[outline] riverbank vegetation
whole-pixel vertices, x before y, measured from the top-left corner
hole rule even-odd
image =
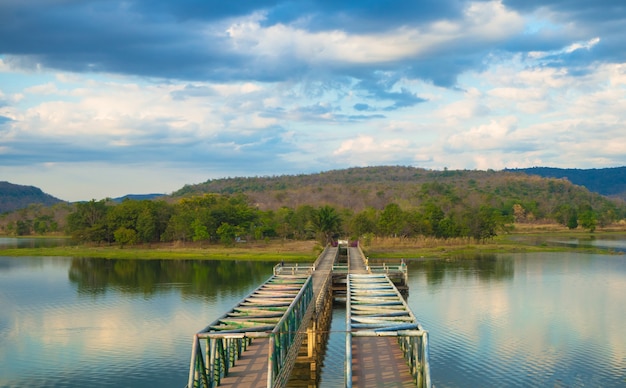
[[[166,198],[151,200],[127,199],[120,203],[106,199],[47,207],[37,204],[0,218],[0,233],[18,236],[56,234],[68,234],[78,244],[101,250],[103,255],[117,249],[121,257],[137,250],[147,256],[179,251],[183,247],[201,250],[184,254],[202,256],[211,255],[210,249],[233,253],[245,246],[262,251],[262,247],[284,246],[289,242],[308,242],[322,246],[340,238],[361,241],[362,246],[375,250],[384,241],[400,241],[410,249],[435,254],[438,250],[486,248],[505,244],[500,237],[529,228],[536,230],[551,225],[566,231],[583,231],[587,233],[623,227],[626,216],[626,207],[623,201],[602,196],[562,179],[542,178],[519,173],[484,171],[430,171],[408,167],[367,167],[300,176],[283,177],[223,179],[186,187]],[[396,246],[401,255],[405,247]]]
[[[370,259],[393,259],[446,258],[468,256],[479,254],[544,252],[549,251],[560,252],[564,251],[609,254],[616,253],[608,249],[596,248],[591,246],[581,247],[579,243],[599,238],[626,238],[626,228],[609,231],[604,230],[591,234],[582,230],[573,231],[558,225],[544,225],[540,227],[531,227],[527,225],[519,230],[478,243],[470,239],[461,238],[447,239],[420,237],[415,238],[395,237],[376,237],[361,245],[364,252]],[[88,244],[33,248],[18,248],[2,249],[2,255],[11,256],[56,256],[119,259],[230,260],[289,262],[313,262],[324,248],[321,244],[313,240],[302,241],[288,240],[271,240],[260,242],[247,242],[228,247],[219,244],[185,243],[159,243],[120,248],[116,245]],[[550,241],[574,241],[574,244],[546,244]]]

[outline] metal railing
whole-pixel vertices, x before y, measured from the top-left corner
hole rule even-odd
[[[346,305],[346,348],[345,387],[352,388],[352,337],[397,337],[401,349],[415,383],[419,388],[432,388],[430,373],[428,335],[422,328],[401,295],[388,277],[384,274],[360,275],[350,274],[348,278]]]
[[[194,334],[187,388],[195,387],[212,388],[218,386],[254,339],[265,339],[269,341],[267,387],[273,387],[277,377],[289,360],[288,355],[305,315],[312,310],[312,304],[313,292],[311,276],[274,275],[240,302],[240,304],[196,334]]]
[[[315,264],[311,265],[299,265],[298,263],[292,264],[286,264],[280,263],[275,265],[273,269],[273,274],[276,275],[286,274],[289,275],[308,275],[312,274],[315,270]]]
[[[267,387],[273,387],[282,369],[288,364],[295,362],[295,356],[297,356],[297,351],[304,335],[304,331],[300,330],[301,323],[302,323],[306,314],[313,310],[308,308],[313,298],[313,289],[310,276],[294,301],[271,333],[269,341],[269,358]],[[291,346],[298,342],[298,346]],[[295,349],[291,354],[289,354],[289,351]],[[299,335],[299,341],[295,340]]]

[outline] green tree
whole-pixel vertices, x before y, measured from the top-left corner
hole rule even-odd
[[[312,222],[317,233],[321,236],[321,240],[323,244],[328,244],[332,242],[334,235],[340,232],[341,224],[341,220],[335,208],[328,205],[324,205],[316,210],[313,215]]]
[[[443,211],[440,206],[432,202],[428,202],[422,206],[422,212],[427,223],[427,227],[424,229],[428,230],[428,229],[432,230],[432,234],[438,237],[443,237],[440,228],[439,224],[441,220],[445,217],[445,213]]]
[[[137,232],[133,229],[127,228],[122,226],[115,230],[114,235],[115,240],[122,248],[126,245],[134,245],[137,241]]]
[[[380,214],[378,221],[378,230],[383,234],[387,236],[398,236],[405,226],[405,218],[404,214],[399,205],[394,203],[391,203],[386,206]]]
[[[575,210],[571,210],[567,221],[567,227],[570,229],[576,229],[578,226],[578,214]]]
[[[289,226],[293,232],[294,238],[304,240],[315,238],[316,230],[313,219],[315,218],[316,209],[309,205],[303,205],[296,208],[293,215],[289,220]]]
[[[88,202],[77,203],[75,211],[69,214],[67,218],[67,230],[73,237],[79,241],[88,242],[110,242],[113,236],[108,232],[107,223],[107,215],[109,208],[104,200],[97,201],[92,200]]]
[[[192,239],[194,242],[201,241],[209,240],[210,236],[206,226],[199,219],[195,219],[192,223],[193,235]]]
[[[234,243],[240,232],[240,228],[236,226],[226,223],[222,223],[217,229],[217,235],[219,236],[220,242],[227,246],[232,246]]]
[[[377,217],[377,213],[375,209],[371,207],[369,207],[356,214],[350,221],[349,227],[352,238],[360,238],[367,234],[371,234],[376,232]]]
[[[589,230],[592,234],[595,230],[597,225],[597,216],[596,214],[593,210],[589,209],[580,214],[580,224],[583,228]]]
[[[478,209],[474,208],[468,209],[465,215],[465,219],[468,235],[478,241],[485,241],[496,236],[498,227],[503,226],[501,215],[498,210],[482,204]]]

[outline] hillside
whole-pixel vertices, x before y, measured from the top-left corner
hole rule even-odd
[[[471,237],[477,240],[489,238],[512,224],[534,224],[557,223],[572,229],[580,227],[591,231],[623,224],[626,219],[626,204],[621,200],[608,198],[564,179],[548,178],[511,171],[444,170],[438,171],[399,166],[381,166],[328,171],[316,174],[215,179],[196,185],[188,185],[171,195],[151,200],[129,200],[118,203],[109,199],[71,204],[60,204],[47,208],[32,206],[25,210],[0,217],[0,229],[7,234],[27,235],[63,231],[84,242],[129,244],[137,243],[203,241],[234,243],[236,237],[243,237],[246,241],[276,238],[309,239],[316,236],[327,242],[333,233],[354,236],[433,236],[438,238]]]
[[[25,208],[32,204],[41,204],[45,206],[50,206],[64,201],[45,193],[39,188],[32,186],[26,186],[13,184],[2,180],[0,183],[0,214],[9,212]]]
[[[626,200],[626,167],[607,168],[597,169],[566,169],[546,167],[535,167],[523,169],[514,169],[508,171],[518,172],[545,177],[556,178],[565,178],[577,185],[583,186],[594,192],[607,196],[616,197]]]
[[[390,203],[395,203],[406,209],[417,208],[428,202],[434,202],[447,209],[462,206],[474,206],[485,204],[504,209],[511,209],[516,202],[537,218],[554,216],[556,209],[566,204],[573,206],[591,205],[595,208],[623,207],[623,203],[617,203],[564,179],[544,178],[519,172],[507,171],[448,170],[438,171],[399,166],[383,166],[344,169],[306,175],[215,179],[196,185],[188,185],[171,195],[176,198],[207,193],[229,194],[238,193],[246,194],[260,210],[274,210],[284,207],[296,208],[302,205],[320,206],[331,205],[359,212],[369,207],[380,210]]]

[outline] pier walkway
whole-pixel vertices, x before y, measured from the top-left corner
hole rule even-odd
[[[347,315],[345,387],[411,386],[430,387],[427,333],[419,326],[390,277],[406,280],[406,266],[403,262],[397,265],[370,266],[359,247],[329,247],[322,252],[313,265],[277,265],[272,276],[231,310],[194,335],[187,387],[286,387],[295,362],[310,363],[311,374],[316,372],[318,363],[322,358],[330,324],[333,297],[346,298]],[[342,279],[347,287],[337,293],[336,279]],[[340,256],[345,256],[345,264],[337,264]]]

